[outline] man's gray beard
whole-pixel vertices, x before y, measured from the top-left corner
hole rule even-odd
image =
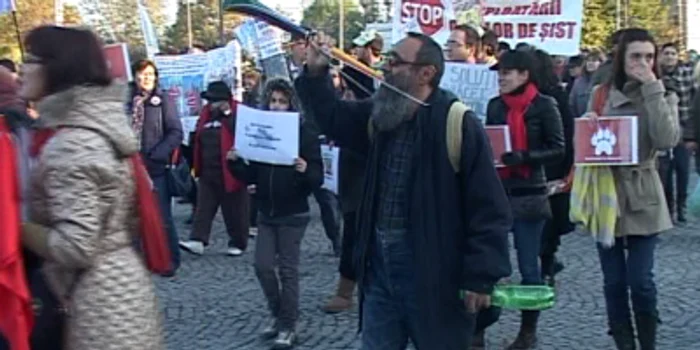
[[[373,96],[373,107],[371,117],[374,127],[378,131],[388,131],[396,129],[402,123],[411,119],[416,111],[417,104],[410,99],[398,93],[382,84]],[[396,81],[397,84],[393,85],[407,93],[410,93],[410,90],[405,88],[409,85],[404,79],[411,79],[411,76],[394,79],[403,81]]]

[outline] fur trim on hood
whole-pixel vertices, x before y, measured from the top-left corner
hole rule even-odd
[[[260,101],[260,109],[265,110],[269,110],[269,108],[271,97],[273,91],[282,91],[290,97],[291,110],[289,111],[302,113],[301,105],[294,88],[291,82],[283,78],[271,78],[265,84]]]

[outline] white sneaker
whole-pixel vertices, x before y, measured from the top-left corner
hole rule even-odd
[[[277,320],[275,318],[271,318],[268,322],[269,322],[267,327],[263,330],[262,335],[264,339],[272,339],[277,337],[279,333],[277,324]]]
[[[238,248],[232,247],[227,249],[227,255],[237,257],[243,255],[244,252],[240,249]]]
[[[196,241],[180,241],[179,244],[180,248],[186,251],[196,255],[202,255],[204,251],[204,246],[202,242]]]
[[[294,345],[295,339],[296,341],[296,336],[294,332],[290,331],[281,331],[278,335],[274,342],[273,349],[280,349],[278,350],[287,349],[291,349]]]
[[[251,227],[249,230],[249,236],[252,237],[256,237],[258,234],[258,228],[256,227]]]

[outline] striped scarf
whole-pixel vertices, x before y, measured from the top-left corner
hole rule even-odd
[[[615,232],[619,208],[615,182],[611,168],[607,166],[578,166],[575,171],[573,185],[571,193],[569,218],[572,223],[582,226],[583,230],[593,235],[598,243],[607,248],[612,247],[615,242]]]

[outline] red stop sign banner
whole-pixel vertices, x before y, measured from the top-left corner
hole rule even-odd
[[[424,35],[432,36],[446,26],[446,9],[443,3],[443,0],[402,0],[400,10],[401,23],[407,22],[415,17]],[[452,0],[444,0],[448,2]]]
[[[631,116],[623,117],[601,117],[596,124],[585,118],[575,119],[575,164],[580,165],[600,165],[615,166],[634,165],[638,164],[638,130],[637,117]]]

